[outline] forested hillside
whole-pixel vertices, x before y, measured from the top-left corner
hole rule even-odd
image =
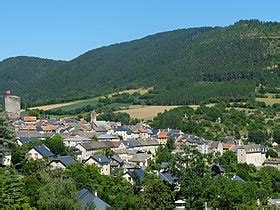
[[[274,87],[280,85],[279,73],[280,55],[280,22],[262,22],[255,20],[249,21],[240,21],[228,27],[207,27],[184,29],[160,33],[137,40],[113,45],[92,50],[68,62],[56,61],[38,58],[22,57],[11,58],[0,62],[0,90],[12,89],[14,93],[22,96],[25,103],[50,103],[94,96],[110,92],[116,89],[125,89],[135,87],[154,87],[153,91],[146,96],[154,104],[192,104],[217,98],[240,98],[250,96],[258,84]]]

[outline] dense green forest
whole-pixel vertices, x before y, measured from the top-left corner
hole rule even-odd
[[[21,96],[25,105],[60,102],[96,96],[119,90],[136,87],[154,87],[153,91],[146,95],[150,103],[157,104],[192,104],[219,98],[243,98],[251,95],[258,84],[262,84],[268,87],[275,87],[280,85],[279,75],[280,49],[280,22],[263,22],[256,20],[243,20],[226,27],[207,27],[183,29],[155,34],[141,39],[100,48],[92,50],[68,62],[29,57],[18,57],[10,58],[0,62],[0,90],[11,89],[16,94]]]

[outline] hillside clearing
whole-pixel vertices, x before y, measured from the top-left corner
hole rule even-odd
[[[127,110],[121,110],[116,112],[122,112],[127,113],[129,114],[131,118],[135,118],[143,120],[150,120],[152,119],[160,113],[164,112],[165,110],[168,111],[175,108],[180,107],[178,106],[155,106],[137,105],[131,105],[133,106],[129,106]]]
[[[29,108],[32,109],[37,109],[47,111],[45,110],[59,109],[68,110],[72,110],[83,107],[84,106],[97,104],[99,98],[103,97],[105,96],[99,96],[101,97],[96,97],[88,99],[73,101],[64,103],[45,105],[34,107]],[[127,93],[131,95],[138,92],[141,95],[147,94],[149,90],[154,89],[151,87],[147,88],[141,87],[143,88],[124,90],[125,91],[120,91],[109,94],[108,95],[109,98],[113,96],[115,94],[120,94]]]
[[[157,116],[159,113],[163,113],[165,111],[169,111],[169,110],[182,106],[163,106],[145,105],[131,105],[133,106],[129,106],[128,109],[117,111],[118,112],[122,112],[127,113],[129,114],[131,118],[135,118],[143,120],[150,120]],[[194,109],[196,109],[200,106],[198,105],[189,105]],[[210,107],[214,105],[215,104],[208,104],[207,107]]]

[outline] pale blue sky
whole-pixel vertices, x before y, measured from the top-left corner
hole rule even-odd
[[[106,45],[135,39],[159,32],[181,28],[204,26],[222,26],[231,24],[241,19],[249,19],[256,18],[265,21],[280,21],[280,0],[168,0],[68,0],[1,0],[0,5],[0,60],[13,56],[26,55],[47,58],[69,60],[91,49]]]

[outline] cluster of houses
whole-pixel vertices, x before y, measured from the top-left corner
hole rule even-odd
[[[268,165],[280,168],[280,159],[274,158],[266,157],[267,148],[260,145],[254,144],[243,145],[242,141],[232,137],[228,137],[223,141],[215,141],[207,140],[197,136],[185,134],[179,130],[171,129],[163,129],[161,130],[155,129],[146,124],[126,125],[122,125],[118,122],[97,121],[94,110],[91,114],[91,121],[87,122],[84,120],[78,120],[70,118],[52,119],[38,119],[34,116],[23,116],[17,119],[14,124],[18,145],[22,145],[39,139],[43,139],[58,134],[62,136],[64,144],[76,153],[76,161],[80,161],[86,164],[95,164],[99,166],[102,174],[110,175],[110,167],[117,167],[124,165],[128,168],[143,168],[147,167],[150,160],[154,158],[157,148],[161,145],[165,145],[169,138],[173,140],[176,146],[175,152],[180,151],[182,145],[194,145],[200,153],[207,154],[221,155],[226,151],[231,150],[237,154],[238,163],[254,164],[257,168]],[[32,148],[28,153],[28,157],[35,159],[54,157],[52,153],[44,144],[36,148]],[[11,165],[11,153],[7,148],[2,148],[4,156],[0,158],[2,165]],[[99,157],[94,157],[101,154],[99,153],[109,147],[115,155],[109,158]],[[56,157],[53,162],[59,162],[63,165],[53,163],[53,166],[62,168],[65,164],[62,160],[68,159]],[[68,164],[73,161],[67,161]]]
[[[91,117],[91,121],[87,123],[84,119],[78,120],[70,118],[52,119],[38,119],[34,116],[23,116],[17,119],[13,124],[17,139],[17,144],[20,146],[33,141],[43,140],[58,133],[63,139],[64,145],[74,151],[75,157],[69,156],[55,156],[51,150],[46,145],[42,144],[34,147],[27,152],[27,157],[34,160],[43,159],[49,159],[50,166],[54,169],[64,169],[74,163],[79,161],[86,165],[96,165],[100,170],[101,174],[106,175],[114,175],[117,171],[121,171],[124,179],[133,184],[135,181],[135,175],[141,179],[144,179],[145,169],[154,158],[158,147],[166,145],[169,138],[174,142],[176,147],[174,153],[179,152],[182,145],[193,145],[201,154],[211,154],[218,156],[229,150],[235,152],[239,163],[253,164],[257,167],[270,166],[276,167],[280,170],[280,159],[274,158],[266,157],[267,148],[260,145],[254,144],[244,145],[241,140],[229,137],[222,141],[211,141],[197,136],[185,134],[182,131],[173,129],[154,129],[147,124],[123,125],[118,122],[97,121],[96,114],[93,110]],[[157,172],[161,180],[170,185],[176,186],[178,178],[168,171],[168,163],[161,163],[161,170]],[[93,192],[83,189],[78,193],[78,197],[82,200],[89,197],[98,201],[104,208],[109,206],[103,201]],[[11,151],[6,148],[0,148],[3,154],[0,158],[0,165],[8,167],[11,163]],[[218,173],[224,173],[223,166],[215,165],[211,168]],[[245,181],[235,175],[232,179],[239,181]],[[106,150],[111,152],[111,155],[105,155]]]

